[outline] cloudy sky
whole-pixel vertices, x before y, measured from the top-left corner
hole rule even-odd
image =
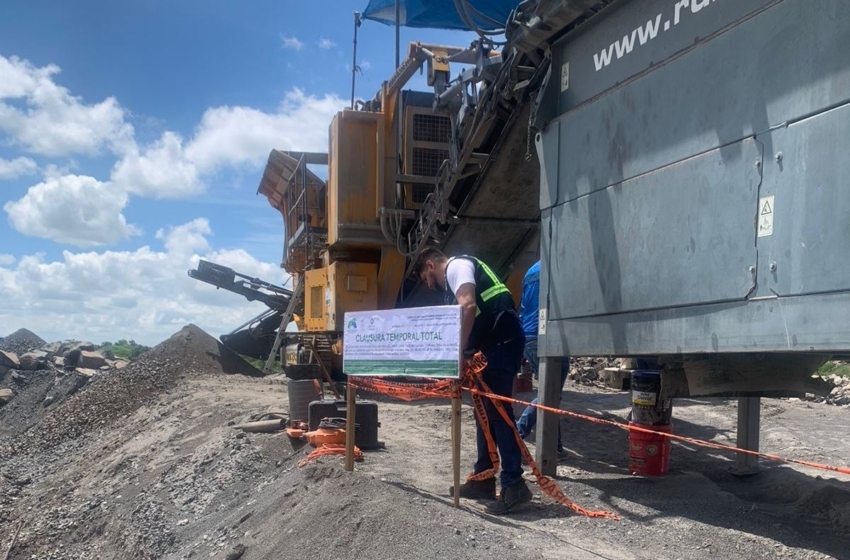
[[[203,257],[275,283],[287,282],[279,266],[283,242],[281,217],[256,191],[265,159],[272,148],[326,152],[330,117],[350,102],[353,11],[363,9],[368,1],[164,0],[117,2],[110,0],[31,0],[0,4],[0,337],[24,326],[48,340],[74,338],[101,341],[125,338],[153,345],[191,321],[217,336],[264,310],[262,305],[190,280],[185,272]],[[366,20],[359,34],[357,98],[371,98],[394,66],[394,29]],[[464,33],[402,29],[402,45],[410,41],[465,45],[473,38]]]

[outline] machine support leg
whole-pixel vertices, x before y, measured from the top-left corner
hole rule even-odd
[[[760,397],[739,397],[738,402],[737,431],[737,447],[754,451],[759,451],[760,423]],[[759,469],[759,461],[757,456],[739,453],[735,469],[737,474],[743,475],[756,473]]]
[[[557,467],[557,441],[560,416],[543,410],[538,410],[538,419],[536,427],[536,461],[543,474],[549,476],[555,476]],[[548,357],[540,359],[540,365],[538,391],[538,401],[541,405],[558,408],[561,400],[561,368],[562,360],[558,357]]]

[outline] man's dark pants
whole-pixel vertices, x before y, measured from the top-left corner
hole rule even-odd
[[[501,403],[510,420],[510,424],[507,424],[489,399],[484,398],[484,404],[490,427],[490,432],[497,446],[501,462],[500,484],[503,489],[522,481],[521,453],[514,434],[515,421],[511,403]],[[524,339],[521,335],[517,338],[482,351],[488,362],[488,367],[482,372],[482,378],[493,393],[508,397],[512,396],[514,380],[522,362]],[[476,417],[476,424],[478,459],[474,466],[474,473],[482,472],[492,467],[485,435]]]

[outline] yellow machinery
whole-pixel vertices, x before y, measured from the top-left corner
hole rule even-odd
[[[308,337],[325,366],[336,363],[332,356],[341,350],[338,340],[345,312],[395,307],[404,276],[406,261],[400,228],[401,219],[413,219],[416,210],[434,190],[441,167],[448,158],[452,124],[446,109],[432,109],[434,94],[400,90],[421,67],[427,66],[429,85],[447,84],[449,71],[448,56],[464,52],[456,48],[411,44],[408,56],[389,81],[385,82],[373,101],[337,113],[330,124],[328,154],[272,150],[258,190],[283,216],[285,239],[282,267],[293,276],[296,302],[289,316],[284,315],[284,324],[293,318],[301,334]],[[307,166],[327,165],[326,183]],[[267,364],[271,364],[280,345],[280,334]]]

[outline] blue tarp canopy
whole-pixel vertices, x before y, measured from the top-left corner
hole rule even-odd
[[[454,0],[400,0],[400,25],[408,27],[471,30],[459,14]],[[518,4],[520,0],[457,0],[458,4],[465,4],[470,18],[476,26],[485,31],[497,30],[503,27],[511,12]],[[395,8],[396,0],[371,0],[363,13],[364,18],[395,25]]]

